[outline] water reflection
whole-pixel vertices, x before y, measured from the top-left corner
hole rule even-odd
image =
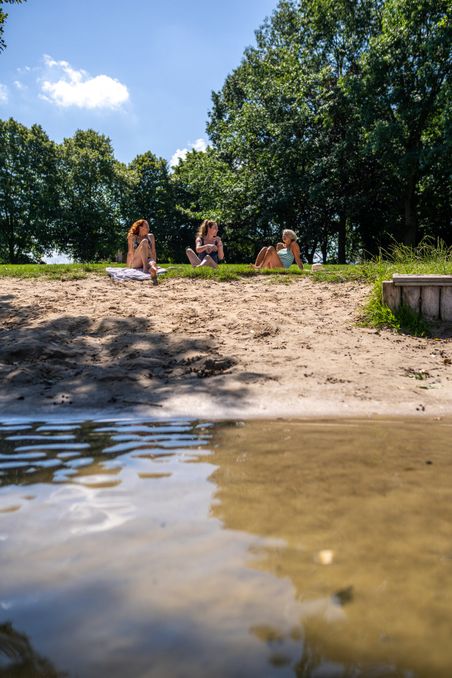
[[[289,632],[303,638],[303,655],[295,670],[298,675],[450,675],[452,670],[452,650],[450,646],[452,597],[452,427],[450,423],[367,422],[250,422],[245,426],[220,428],[211,462],[217,467],[211,478],[218,487],[212,510],[228,530],[247,531],[263,538],[263,547],[253,551],[252,566],[290,580],[295,586],[300,626]],[[266,632],[253,630],[268,641],[285,636],[274,624]],[[278,546],[269,545],[267,538],[278,538]]]
[[[450,675],[452,652],[449,646],[452,587],[451,422],[294,422],[200,423],[191,421],[155,422],[135,421],[10,423],[0,427],[0,622],[21,630],[39,654],[68,675],[149,676],[413,676]],[[5,652],[0,643],[0,676]]]
[[[32,676],[35,678],[64,678],[65,674],[58,672],[47,659],[43,658],[35,651],[26,635],[15,630],[10,623],[0,624],[0,675],[11,678],[28,678]]]
[[[107,482],[107,477],[116,475],[119,469],[111,461],[126,452],[137,452],[150,449],[152,458],[168,456],[174,453],[166,451],[185,449],[193,445],[198,447],[205,443],[203,431],[196,430],[196,434],[191,433],[193,425],[183,421],[163,425],[153,422],[140,425],[125,421],[102,426],[95,422],[76,422],[64,425],[48,424],[25,425],[21,424],[0,427],[1,442],[0,457],[0,485],[24,485],[38,483],[73,482],[85,482],[88,476],[103,477],[102,483]],[[110,486],[116,485],[119,481],[112,481]]]

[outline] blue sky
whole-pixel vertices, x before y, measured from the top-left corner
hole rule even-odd
[[[207,141],[205,129],[212,91],[220,89],[226,76],[239,64],[245,48],[254,43],[254,32],[278,5],[276,0],[130,0],[126,3],[119,0],[29,0],[23,5],[4,5],[9,15],[5,29],[6,49],[0,56],[0,118],[12,117],[28,126],[38,122],[51,138],[58,142],[78,129],[92,128],[111,137],[117,159],[128,163],[138,154],[149,150],[169,161],[193,147],[202,149]]]

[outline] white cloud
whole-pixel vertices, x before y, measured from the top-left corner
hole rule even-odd
[[[188,151],[187,147],[183,149],[177,149],[173,155],[172,156],[169,163],[171,167],[175,167],[179,162],[179,160],[184,160],[188,152]]]
[[[199,152],[203,152],[207,150],[207,142],[202,138],[198,138],[192,145],[193,149]]]
[[[199,138],[194,142],[189,144],[187,148],[181,149],[177,149],[171,158],[169,163],[171,167],[175,167],[179,162],[179,160],[183,160],[186,158],[188,151],[194,150],[200,152],[205,152],[207,148],[207,142],[203,138]]]
[[[25,87],[21,81],[15,80],[13,84],[15,85],[15,86],[19,91],[25,89]]]
[[[127,87],[116,79],[103,74],[92,77],[84,70],[76,70],[68,62],[63,60],[57,61],[48,55],[44,55],[44,62],[48,71],[48,78],[41,80],[41,98],[62,107],[74,106],[79,108],[96,109],[105,108],[114,109],[119,107],[129,99],[129,93]],[[57,81],[51,77],[56,75]]]
[[[7,86],[0,83],[0,104],[9,102],[8,101],[8,90]]]

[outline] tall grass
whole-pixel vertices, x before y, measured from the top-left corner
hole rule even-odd
[[[363,265],[367,273],[368,280],[373,280],[373,288],[370,298],[363,311],[363,323],[369,326],[378,327],[388,327],[417,336],[428,336],[430,332],[430,326],[421,316],[405,306],[394,312],[383,304],[382,291],[382,281],[392,279],[393,273],[408,274],[435,274],[452,275],[452,247],[447,247],[443,241],[434,241],[425,237],[416,248],[396,243],[388,251],[381,251],[376,259]]]

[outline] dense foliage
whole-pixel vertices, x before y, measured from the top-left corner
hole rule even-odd
[[[247,50],[239,67],[228,77],[221,91],[214,94],[208,129],[216,155],[236,171],[234,186],[248,195],[248,211],[254,214],[254,223],[274,224],[277,231],[288,224],[300,232],[306,259],[320,249],[324,258],[353,259],[363,251],[374,253],[394,239],[412,245],[427,234],[450,239],[450,189],[446,177],[450,148],[450,0],[301,0],[282,0],[274,14],[257,33],[257,46]],[[238,212],[229,215],[234,222],[241,218]]]
[[[191,151],[171,172],[166,162],[147,150],[127,166],[115,160],[109,138],[91,130],[78,132],[58,146],[37,125],[28,130],[13,120],[0,121],[0,262],[18,262],[38,258],[52,247],[69,254],[77,261],[100,261],[125,248],[125,232],[132,221],[141,217],[148,219],[157,238],[160,254],[166,260],[183,261],[185,247],[193,242],[195,228],[204,217],[220,221],[230,263],[252,259],[260,245],[276,240],[284,227],[298,231],[303,256],[308,262],[320,254],[324,261],[343,263],[369,257],[395,241],[413,246],[427,236],[452,244],[450,185],[451,123],[450,45],[451,41],[450,0],[280,0],[277,9],[256,33],[256,45],[247,49],[240,64],[226,79],[221,90],[213,93],[207,128],[211,144],[206,152]]]

